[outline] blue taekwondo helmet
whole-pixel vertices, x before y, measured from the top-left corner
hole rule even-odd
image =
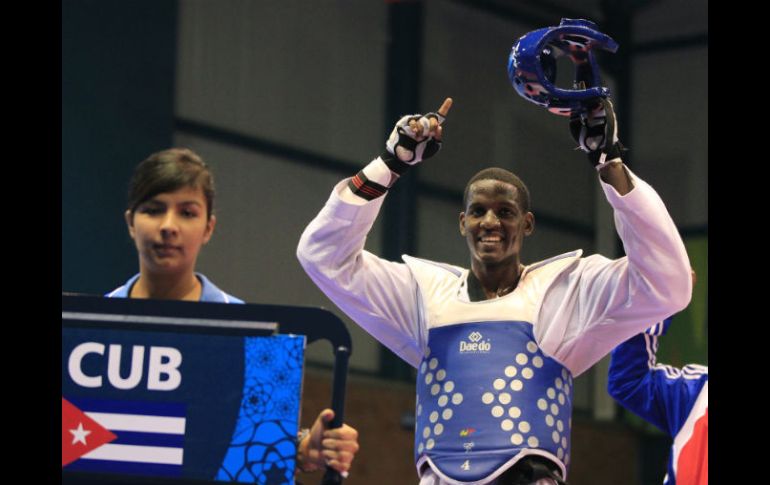
[[[598,47],[613,53],[620,47],[611,37],[598,31],[596,24],[588,20],[563,18],[558,27],[547,27],[530,32],[519,38],[513,47],[508,62],[508,77],[519,95],[534,103],[545,107],[553,113],[566,116],[585,111],[584,101],[595,97],[608,97],[610,93],[609,88],[601,86],[601,82],[598,65],[592,52],[593,48]],[[564,55],[569,56],[575,66],[574,89],[562,89],[555,86],[556,72],[556,59]]]

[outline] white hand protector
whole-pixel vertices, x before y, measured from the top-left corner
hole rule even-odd
[[[430,158],[438,152],[442,144],[441,140],[435,139],[431,130],[431,118],[435,119],[439,126],[444,122],[445,117],[438,113],[433,112],[423,115],[407,115],[398,120],[386,143],[386,151],[380,156],[392,171],[400,175],[410,168],[423,160]]]
[[[625,149],[619,140],[615,114],[610,100],[606,98],[600,98],[595,101],[587,113],[573,114],[570,120],[570,131],[573,138],[578,144],[580,149],[587,153],[589,160],[595,167],[603,167],[607,162],[620,158]]]
[[[441,140],[444,121],[453,103],[452,98],[446,98],[436,112],[431,112],[424,115],[417,114],[404,116],[399,119],[386,142],[385,149],[381,155],[348,180],[348,189],[356,196],[368,201],[373,200],[384,195],[398,178],[414,165],[436,154],[442,146]]]

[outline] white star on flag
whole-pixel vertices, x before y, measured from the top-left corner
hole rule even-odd
[[[83,426],[82,421],[79,425],[77,429],[70,429],[69,432],[73,434],[73,438],[72,445],[78,442],[82,442],[82,444],[86,445],[86,436],[92,432],[84,429]]]

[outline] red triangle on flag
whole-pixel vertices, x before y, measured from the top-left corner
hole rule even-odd
[[[89,417],[62,396],[62,468],[85,454],[105,444],[117,439],[116,435]]]

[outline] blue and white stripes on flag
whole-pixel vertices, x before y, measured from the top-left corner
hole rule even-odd
[[[101,446],[83,455],[77,460],[66,466],[67,470],[127,474],[181,476],[184,454],[184,439],[186,423],[185,405],[181,403],[122,401],[66,397],[70,402],[92,419],[116,435],[117,439]]]

